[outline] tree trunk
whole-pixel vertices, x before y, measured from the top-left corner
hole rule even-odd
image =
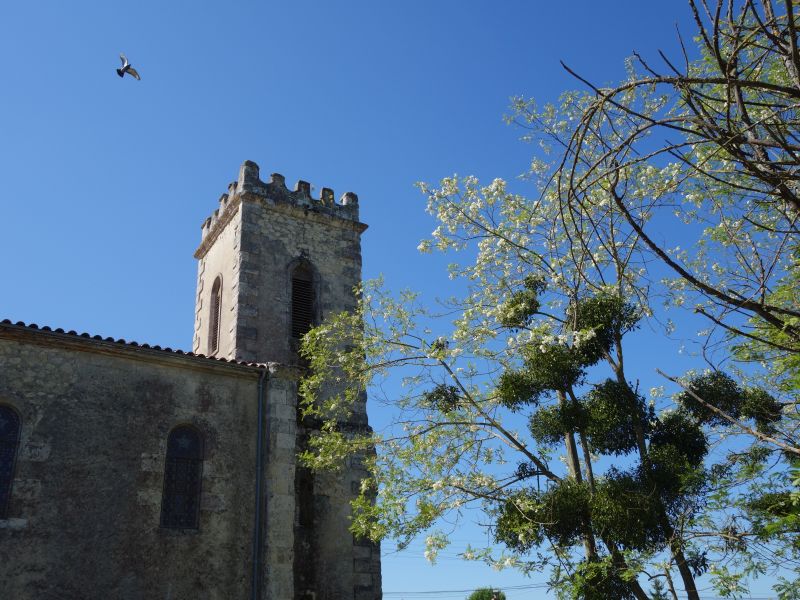
[[[573,431],[565,431],[565,442],[567,454],[567,463],[570,476],[577,482],[582,482],[582,478],[581,473],[579,457],[576,443]],[[557,395],[561,407],[566,406],[566,398],[564,393],[558,390]]]
[[[581,483],[582,479],[579,456],[573,431],[565,431],[565,442],[567,453],[567,464],[570,475],[576,482]],[[588,513],[584,518],[586,526],[583,536],[584,542],[583,542],[586,558],[590,560],[594,559],[597,555],[595,538],[590,525]],[[566,406],[566,395],[562,392],[558,390],[557,395],[561,407]]]

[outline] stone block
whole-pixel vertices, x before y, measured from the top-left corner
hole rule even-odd
[[[42,484],[40,480],[36,479],[15,479],[12,486],[12,495],[16,498],[27,501],[35,500],[40,497]]]
[[[41,462],[45,461],[50,457],[51,447],[49,443],[40,441],[29,441],[23,448],[20,454],[19,460],[33,462]]]
[[[143,453],[141,455],[141,463],[140,470],[146,472],[162,472],[164,467],[164,458],[163,454]]]
[[[371,574],[371,559],[365,559],[355,558],[353,561],[353,569],[354,573],[364,573]]]
[[[12,531],[20,531],[28,528],[28,519],[22,518],[10,518],[8,519],[0,519],[0,530],[4,529]]]
[[[227,508],[224,496],[206,493],[202,495],[200,509],[209,512],[223,512]]]
[[[369,587],[371,588],[373,583],[373,578],[371,574],[365,573],[356,573],[354,576],[354,581],[356,586],[364,588]]]
[[[277,432],[273,438],[275,442],[275,448],[282,449],[294,451],[296,444],[296,436],[289,434],[285,433]]]

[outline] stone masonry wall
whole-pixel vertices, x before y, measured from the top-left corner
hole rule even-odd
[[[14,407],[21,416],[21,437],[8,519],[0,520],[0,597],[18,600],[45,598],[126,599],[249,599],[253,518],[258,370],[180,356],[57,335],[5,327],[0,328],[0,402]],[[159,527],[166,439],[170,430],[178,424],[192,424],[203,433],[205,444],[199,531],[164,530]],[[279,467],[272,465],[273,486],[277,491]],[[280,445],[288,445],[279,432],[274,435]],[[268,598],[287,598],[281,592]]]
[[[267,386],[267,419],[268,429],[266,446],[268,461],[265,479],[265,511],[266,549],[263,570],[264,577],[263,598],[270,600],[281,600],[294,598],[294,568],[295,480],[296,400],[298,371],[273,364],[270,368]]]

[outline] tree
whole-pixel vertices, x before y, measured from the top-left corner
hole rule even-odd
[[[786,560],[799,560],[796,491],[786,458],[798,454],[796,300],[791,288],[798,279],[795,192],[791,76],[796,36],[791,5],[785,15],[762,14],[748,1],[737,15],[732,4],[724,20],[720,3],[710,33],[693,2],[705,56],[664,77],[639,58],[632,64],[631,79],[616,88],[564,94],[559,108],[517,100],[511,120],[529,129],[529,137],[556,149],[554,165],[535,158],[528,177],[539,193],[531,199],[511,193],[502,179],[483,186],[474,177],[444,179],[438,187],[421,186],[439,226],[420,248],[465,256],[450,268],[451,277],[464,281],[465,293],[442,304],[455,320],[448,329],[411,292],[393,296],[376,284],[364,287],[358,312],[333,316],[303,340],[311,374],[303,381],[304,411],[324,424],[302,458],[313,468],[335,468],[353,452],[364,454],[370,474],[354,507],[353,533],[374,538],[395,536],[401,546],[424,532],[431,561],[448,542],[448,532],[435,528],[445,515],[452,524],[475,506],[489,517],[499,549],[465,547],[463,558],[529,570],[550,567],[552,588],[567,598],[652,598],[640,582],[646,576],[698,599],[696,577],[708,573],[723,596],[741,591],[745,577]],[[641,323],[670,325],[662,303],[676,307],[690,303],[723,335],[707,335],[702,357],[714,368],[678,379],[674,401],[647,402],[625,361],[630,335]],[[397,416],[393,428],[382,436],[344,430],[339,424],[377,377],[403,386],[392,402]],[[697,237],[696,256],[660,247],[652,231],[655,212],[679,205],[686,230]],[[645,136],[661,127],[680,140],[661,147]],[[339,381],[340,393],[320,397],[324,381]],[[723,437],[742,434],[749,444],[727,444]],[[600,455],[614,459],[616,467],[597,468]],[[715,357],[732,363],[731,374],[720,370]],[[768,112],[752,121],[758,107]]]
[[[660,579],[654,580],[651,595],[651,600],[670,600],[666,592],[664,585]]]
[[[501,591],[489,587],[485,588],[480,588],[471,593],[466,600],[506,600],[506,595]]]

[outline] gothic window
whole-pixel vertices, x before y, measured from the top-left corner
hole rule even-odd
[[[199,525],[199,512],[203,450],[203,443],[200,433],[190,426],[178,426],[170,432],[167,443],[161,517],[161,527],[173,529],[197,529]]]
[[[311,268],[304,263],[295,268],[292,274],[291,291],[291,337],[298,340],[311,329],[313,323],[314,305],[313,280]]]
[[[211,292],[210,310],[209,321],[209,356],[217,352],[219,345],[219,338],[221,314],[221,277],[218,276],[215,280]]]
[[[10,497],[20,430],[20,420],[17,412],[7,406],[0,405],[0,518],[6,518]]]

